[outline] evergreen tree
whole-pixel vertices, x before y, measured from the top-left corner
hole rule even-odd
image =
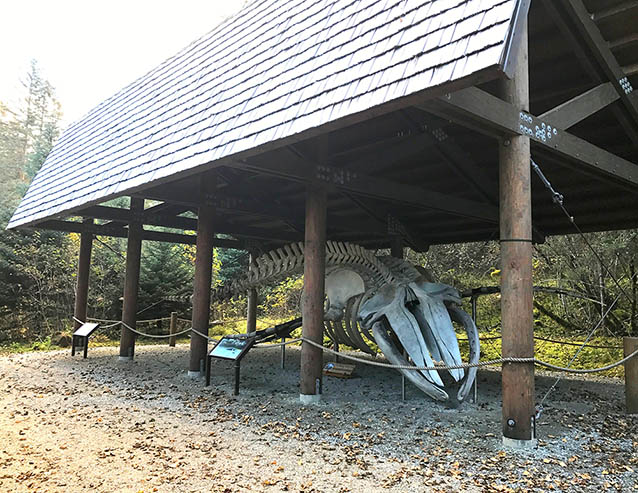
[[[144,318],[165,316],[169,313],[173,305],[164,303],[166,298],[174,296],[189,296],[192,292],[192,286],[194,271],[188,247],[175,244],[149,241],[144,243],[143,249],[140,275],[139,310],[144,310]]]

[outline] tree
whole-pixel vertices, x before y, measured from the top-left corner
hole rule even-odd
[[[16,337],[28,337],[44,329],[50,333],[54,327],[50,320],[68,318],[67,307],[73,295],[73,265],[68,260],[74,248],[67,235],[51,232],[4,231],[0,238],[0,323]],[[37,63],[33,61],[24,83],[25,92],[22,107],[13,110],[4,104],[0,104],[0,228],[5,229],[12,213],[32,178],[43,163],[59,133],[60,108],[51,85],[40,73]],[[13,336],[5,331],[4,335]]]

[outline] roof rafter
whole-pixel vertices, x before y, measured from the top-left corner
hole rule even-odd
[[[603,38],[599,30],[581,0],[544,0],[543,4],[550,15],[573,48],[582,65],[595,82],[611,82],[616,90],[622,102],[624,111],[616,106],[612,107],[616,116],[634,145],[638,146],[638,100],[635,92],[626,90],[623,80],[626,76],[624,71],[619,65],[608,44]]]
[[[548,129],[548,122],[522,111],[514,106],[480,89],[472,87],[448,95],[435,101],[422,105],[422,109],[428,111],[430,107],[436,108],[439,112],[448,113],[461,123],[468,122],[473,128],[480,127],[488,134],[499,136],[516,135],[528,135],[532,141],[544,149],[559,154],[573,162],[585,165],[590,171],[602,173],[609,177],[632,186],[634,191],[638,183],[638,165],[626,160],[571,134],[563,129],[555,128]]]
[[[119,226],[90,224],[69,221],[57,220],[50,220],[38,224],[35,229],[44,229],[65,232],[70,232],[79,233],[88,232],[98,236],[104,236],[126,238],[128,234],[128,230]],[[189,235],[167,232],[147,230],[143,230],[142,237],[143,240],[195,245],[196,243],[196,235]],[[237,240],[218,238],[213,239],[213,246],[223,248],[244,249],[244,242]]]
[[[550,122],[555,126],[566,130],[583,120],[603,109],[620,98],[618,93],[610,81],[597,86],[586,92],[540,115],[539,118]]]
[[[295,161],[282,159],[277,162],[267,161],[262,162],[236,161],[231,166],[264,174],[269,174],[287,179],[304,182],[320,182],[338,190],[388,201],[407,204],[427,209],[431,209],[456,215],[478,219],[489,222],[498,222],[498,209],[491,205],[452,196],[419,187],[372,177],[342,168],[333,167],[323,164],[308,163],[303,156],[296,151],[291,151],[300,158]]]

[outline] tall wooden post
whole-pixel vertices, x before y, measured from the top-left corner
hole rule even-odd
[[[304,259],[304,294],[302,314],[303,320],[302,336],[319,344],[323,344],[324,314],[325,270],[325,257],[327,202],[326,192],[323,188],[310,184],[307,189],[306,197]],[[304,342],[301,351],[301,369],[300,398],[302,405],[320,402],[322,378],[323,354],[322,350]]]
[[[215,174],[211,172],[207,174],[201,182],[200,197],[200,203],[198,213],[194,283],[192,318],[192,328],[208,337],[209,330],[212,270],[214,231],[213,226],[215,214],[214,197],[216,186]],[[208,344],[207,339],[193,332],[191,336],[189,369],[188,376],[194,378],[201,376],[204,370]]]
[[[74,310],[74,315],[75,319],[73,328],[78,329],[81,324],[78,320],[86,322],[87,312],[88,294],[93,234],[88,231],[81,232],[76,287],[76,294]],[[93,218],[87,218],[82,222],[88,227],[93,225]]]
[[[517,136],[501,142],[499,147],[500,175],[501,302],[502,324],[502,357],[534,357],[533,322],[532,241],[530,139],[525,136]],[[533,363],[504,363],[502,370],[502,425],[504,445],[518,448],[535,446],[534,426],[535,404],[534,369]],[[516,61],[515,77],[502,83],[502,98],[526,112],[529,108],[528,46],[527,23],[525,23],[521,39],[513,56]]]
[[[247,333],[251,333],[256,331],[257,313],[257,292],[256,288],[252,288],[248,290],[247,303]],[[249,260],[249,268],[253,265],[255,257],[255,253],[250,251]]]
[[[122,317],[122,322],[132,328],[136,329],[136,322],[137,304],[141,258],[142,238],[142,226],[141,215],[144,209],[144,200],[137,198],[131,198],[131,202],[130,207],[133,217],[128,227],[128,231],[125,280],[123,300]],[[122,324],[119,359],[122,360],[132,360],[134,355],[136,335],[124,325]]]
[[[404,257],[404,244],[403,239],[399,236],[395,236],[391,238],[391,256],[396,258],[403,259]]]
[[[638,414],[638,356],[628,360],[625,364],[625,382],[626,404],[628,414]],[[638,350],[638,337],[624,337],[624,357],[628,356]]]

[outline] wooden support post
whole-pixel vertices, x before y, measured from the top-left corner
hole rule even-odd
[[[210,309],[212,270],[214,231],[213,226],[215,215],[215,211],[213,199],[216,188],[215,174],[210,173],[201,181],[200,202],[198,211],[196,252],[192,317],[192,327],[197,331],[208,336]],[[195,378],[201,375],[207,355],[208,343],[207,339],[193,332],[191,337],[189,369],[188,376]]]
[[[141,257],[142,237],[143,229],[141,220],[144,208],[144,200],[137,198],[131,198],[131,202],[130,207],[132,215],[132,219],[128,227],[128,235],[126,259],[126,267],[122,314],[122,322],[135,330],[136,324],[137,303]],[[132,360],[134,355],[136,335],[122,324],[119,359],[122,360]]]
[[[502,329],[502,357],[534,357],[533,322],[532,243],[530,140],[524,136],[516,136],[501,141],[499,146],[500,182],[501,295]],[[502,425],[504,445],[520,448],[535,445],[533,420],[535,413],[534,367],[532,363],[504,363],[502,370]],[[525,22],[518,49],[512,55],[516,60],[514,79],[502,81],[502,98],[522,110],[529,111],[528,45],[527,24]]]
[[[625,363],[625,386],[627,413],[630,414],[638,414],[638,357],[634,357]],[[638,350],[638,337],[624,337],[624,353],[625,357],[628,356]]]
[[[404,244],[403,240],[400,236],[396,236],[391,238],[391,256],[396,258],[403,259],[404,257]]]
[[[256,331],[257,313],[257,292],[256,288],[252,288],[248,290],[247,303],[247,333],[251,333]],[[250,251],[249,260],[249,267],[253,265],[255,258],[255,253]]]
[[[474,295],[471,298],[471,317],[475,325],[478,327],[478,323],[477,319],[478,317],[477,304],[478,300],[478,296]],[[478,402],[478,375],[476,375],[473,384],[473,401],[476,405]]]
[[[170,317],[170,323],[169,334],[170,332],[171,336],[169,339],[169,346],[171,347],[175,347],[176,345],[176,337],[177,336],[171,335],[176,333],[177,331],[177,312],[171,312]]]
[[[93,237],[92,233],[88,231],[82,231],[80,238],[80,244],[78,264],[76,290],[76,294],[74,312],[75,321],[74,322],[74,330],[77,330],[82,324],[79,320],[86,323],[87,311],[88,295],[90,268]],[[82,222],[90,227],[93,225],[93,218],[87,218]]]
[[[325,189],[310,184],[307,189],[306,196],[304,262],[304,296],[302,313],[303,321],[302,336],[319,344],[323,344],[325,273],[325,257],[327,201]],[[301,370],[300,399],[302,404],[318,403],[320,400],[323,359],[323,351],[303,341],[301,352]]]
[[[400,236],[395,236],[391,238],[391,256],[396,258],[403,259],[404,255],[403,240]],[[401,397],[402,401],[406,401],[406,379],[405,375],[401,374]],[[406,351],[404,349],[403,356],[407,359],[408,357]]]

